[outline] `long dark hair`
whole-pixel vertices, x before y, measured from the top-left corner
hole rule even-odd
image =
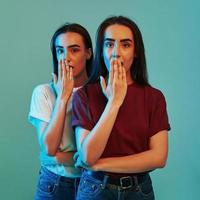
[[[53,71],[57,76],[58,74],[58,62],[56,54],[55,42],[57,37],[61,34],[69,32],[72,32],[80,34],[82,36],[85,46],[86,49],[91,49],[91,57],[86,62],[86,69],[88,77],[90,76],[92,68],[93,56],[93,50],[91,38],[88,32],[84,27],[79,24],[75,23],[66,23],[64,24],[56,30],[52,37],[50,45],[51,50],[52,54],[53,62]]]
[[[131,69],[131,75],[133,80],[137,83],[144,86],[149,85],[148,81],[148,77],[146,63],[144,46],[141,32],[135,22],[128,18],[123,16],[114,16],[106,19],[101,23],[97,30],[96,37],[96,46],[94,58],[94,62],[91,76],[88,83],[92,83],[98,81],[100,75],[104,77],[108,76],[108,71],[104,62],[103,55],[102,57],[103,52],[104,36],[106,28],[111,25],[116,24],[122,25],[126,26],[131,29],[132,33],[134,37],[136,56],[132,64]]]

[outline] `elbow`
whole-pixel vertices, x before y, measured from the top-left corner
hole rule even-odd
[[[91,158],[86,158],[84,162],[85,162],[87,166],[91,167],[92,166],[96,163],[96,160],[95,160]]]
[[[45,144],[43,148],[44,149],[46,154],[49,156],[55,156],[57,151],[57,149],[56,149],[51,146],[47,144]]]
[[[159,168],[164,168],[166,166],[167,160],[166,158],[160,158],[157,160],[156,167]]]
[[[154,152],[154,157],[153,155],[154,159],[152,160],[154,160],[154,164],[155,168],[163,168],[165,167],[167,162],[168,152],[166,151],[158,151]]]
[[[56,148],[53,143],[44,138],[41,138],[43,139],[39,140],[40,149],[44,152],[47,154],[45,155],[51,156],[55,156],[57,152],[58,148],[57,150],[57,146]]]
[[[46,149],[46,154],[49,156],[55,156],[56,155],[56,151],[55,151],[51,149]]]

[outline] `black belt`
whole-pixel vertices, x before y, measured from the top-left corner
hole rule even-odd
[[[105,173],[106,172],[97,172],[93,171],[85,170],[85,174],[86,173],[94,178],[103,182],[103,184],[108,185],[108,184],[113,186],[113,188],[119,187],[119,188],[123,189],[127,189],[138,186],[138,184],[140,184],[146,180],[149,175],[148,173],[134,174],[129,174],[125,176],[117,176],[115,177]]]

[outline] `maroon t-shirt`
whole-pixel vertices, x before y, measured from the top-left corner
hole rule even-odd
[[[148,86],[143,87],[135,83],[128,85],[127,93],[123,103],[120,108],[115,122],[106,146],[101,158],[123,156],[130,155],[145,151],[149,149],[149,138],[155,134],[162,130],[170,130],[170,126],[168,122],[168,118],[166,108],[166,104],[165,99],[162,93],[158,90],[152,87]],[[90,130],[95,126],[105,108],[107,102],[107,98],[104,95],[101,90],[100,83],[94,84],[89,84],[80,89],[75,93],[73,98],[72,117],[72,126],[74,127],[79,126],[85,129]]]

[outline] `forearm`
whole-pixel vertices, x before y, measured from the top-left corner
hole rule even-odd
[[[84,161],[85,162],[89,165],[91,165],[95,163],[99,158],[103,152],[107,143],[109,137],[115,121],[119,110],[119,107],[118,107],[113,104],[109,102],[108,102],[103,113],[102,114],[98,122],[93,129],[85,138],[81,146],[81,150],[80,153]]]
[[[68,166],[74,166],[74,161],[73,157],[75,153],[76,152],[57,152],[55,156],[58,163],[61,164]]]
[[[93,166],[94,170],[99,171],[104,171],[116,173],[139,173],[152,170],[157,168],[161,168],[165,166],[166,160],[166,156],[159,155],[159,152],[155,153],[153,150],[149,150],[144,152],[133,155],[126,156],[122,157],[116,157],[99,159]]]
[[[63,101],[62,99],[57,98],[54,109],[52,115],[51,119],[48,125],[41,136],[41,140],[42,142],[41,147],[42,145],[48,155],[54,156],[57,151],[61,141],[64,125],[66,115],[67,101]]]
[[[47,154],[43,153],[41,156],[41,160],[43,164],[50,165],[57,165],[61,164],[67,166],[74,166],[74,161],[73,157],[75,152],[58,152],[60,151],[56,152],[55,156],[48,156]]]

